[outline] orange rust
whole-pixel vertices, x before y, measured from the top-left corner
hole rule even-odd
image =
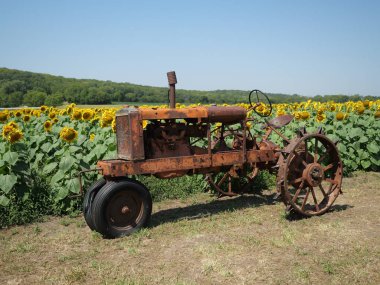
[[[208,114],[206,107],[189,107],[187,108],[176,109],[160,108],[143,108],[139,109],[141,114],[141,118],[144,120],[169,119],[174,119],[189,118],[200,119],[207,118]]]
[[[173,119],[198,119],[198,121],[209,122],[236,123],[246,118],[247,111],[243,107],[231,106],[214,106],[206,107],[201,106],[197,107],[188,107],[179,109],[157,108],[146,108],[138,109],[141,115],[141,119],[146,120]]]
[[[102,169],[103,176],[109,176],[113,177],[129,175],[146,174],[154,174],[164,172],[173,171],[192,170],[195,172],[200,169],[212,168],[244,163],[244,155],[243,151],[226,151],[224,152],[220,152],[210,155],[206,154],[186,156],[176,157],[170,157],[144,160],[140,161],[131,161],[118,159],[114,160],[107,160],[99,161],[97,166]],[[251,150],[247,152],[246,159],[246,163],[273,162],[276,160],[274,151],[270,150]]]

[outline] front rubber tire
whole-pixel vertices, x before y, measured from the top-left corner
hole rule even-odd
[[[92,207],[95,197],[100,189],[106,184],[106,181],[103,177],[92,184],[88,189],[85,194],[83,201],[83,213],[85,220],[87,224],[91,230],[95,230],[95,227],[92,218]]]
[[[142,184],[136,181],[127,179],[129,180],[121,180],[107,183],[104,187],[103,186],[95,197],[92,208],[92,219],[95,229],[105,237],[110,238],[115,238],[128,235],[136,231],[147,224],[150,218],[152,209],[152,198],[147,188]]]

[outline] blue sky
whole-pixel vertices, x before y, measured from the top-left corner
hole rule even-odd
[[[4,67],[78,78],[89,78],[156,86],[167,86],[166,71],[176,70],[179,88],[202,90],[229,89],[260,89],[267,92],[295,93],[310,96],[320,94],[356,94],[380,96],[380,1],[321,0],[213,1],[171,1],[167,0],[153,1],[101,1],[63,0],[59,1],[37,0],[30,1],[0,0],[0,67]]]

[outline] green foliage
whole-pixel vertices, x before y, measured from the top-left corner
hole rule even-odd
[[[115,137],[110,127],[102,128],[98,125],[85,124],[80,121],[70,121],[68,117],[60,118],[63,125],[75,128],[78,132],[78,139],[74,142],[68,143],[59,138],[60,128],[53,127],[51,132],[45,132],[43,126],[47,117],[44,113],[40,116],[24,124],[21,118],[12,118],[18,124],[26,139],[13,144],[0,140],[0,227],[33,221],[42,215],[51,214],[66,214],[79,210],[81,205],[81,199],[72,197],[78,194],[80,189],[78,177],[78,172],[84,168],[94,167],[97,161],[106,157],[112,157],[116,156]],[[93,180],[97,179],[97,173],[89,173],[83,181],[86,188]],[[90,133],[98,134],[92,142],[89,138]]]
[[[24,103],[29,106],[39,106],[43,104],[55,106],[60,105],[64,102],[73,102],[79,104],[111,104],[111,102],[146,102],[168,103],[167,88],[151,87],[138,85],[127,83],[116,83],[109,81],[90,80],[66,78],[43,74],[0,68],[0,107],[17,107]],[[207,104],[216,103],[223,103],[234,104],[248,101],[248,91],[234,90],[201,91],[195,90],[183,90],[179,89],[177,92],[177,103],[197,103]],[[337,102],[344,102],[349,100],[356,101],[365,99],[372,100],[376,98],[372,96],[367,96],[363,97],[358,95],[351,96],[341,95],[330,95],[322,96],[318,95],[313,100],[324,102],[334,100]],[[288,103],[305,101],[309,99],[308,97],[295,94],[291,95],[281,94],[269,94],[270,98],[273,103]],[[253,89],[258,86],[252,86]]]
[[[161,201],[167,199],[171,199],[184,198],[192,195],[198,193],[204,192],[205,189],[204,178],[202,175],[194,175],[190,176],[183,176],[178,178],[168,179],[160,179],[153,176],[138,176],[137,179],[147,187],[151,193],[152,197],[154,201]]]

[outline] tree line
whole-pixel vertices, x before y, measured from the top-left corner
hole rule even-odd
[[[65,102],[80,104],[110,104],[118,102],[161,103],[167,103],[168,99],[168,93],[167,88],[146,86],[127,83],[117,83],[109,81],[104,81],[88,79],[79,79],[67,78],[45,74],[22,71],[4,68],[0,68],[0,107],[39,106],[43,105],[56,106],[62,105]],[[177,89],[177,102],[186,104],[195,103],[208,104],[213,103],[220,104],[224,103],[231,104],[244,102],[248,102],[248,97],[249,91],[235,90],[223,90],[207,91],[187,90]],[[327,101],[344,102],[350,100],[354,101],[367,99],[370,100],[379,99],[373,96],[364,96],[356,95],[352,96],[342,95],[319,95],[312,98],[313,100],[323,102]],[[311,98],[295,94],[292,95],[271,93],[267,95],[273,103],[291,103],[304,101]]]

